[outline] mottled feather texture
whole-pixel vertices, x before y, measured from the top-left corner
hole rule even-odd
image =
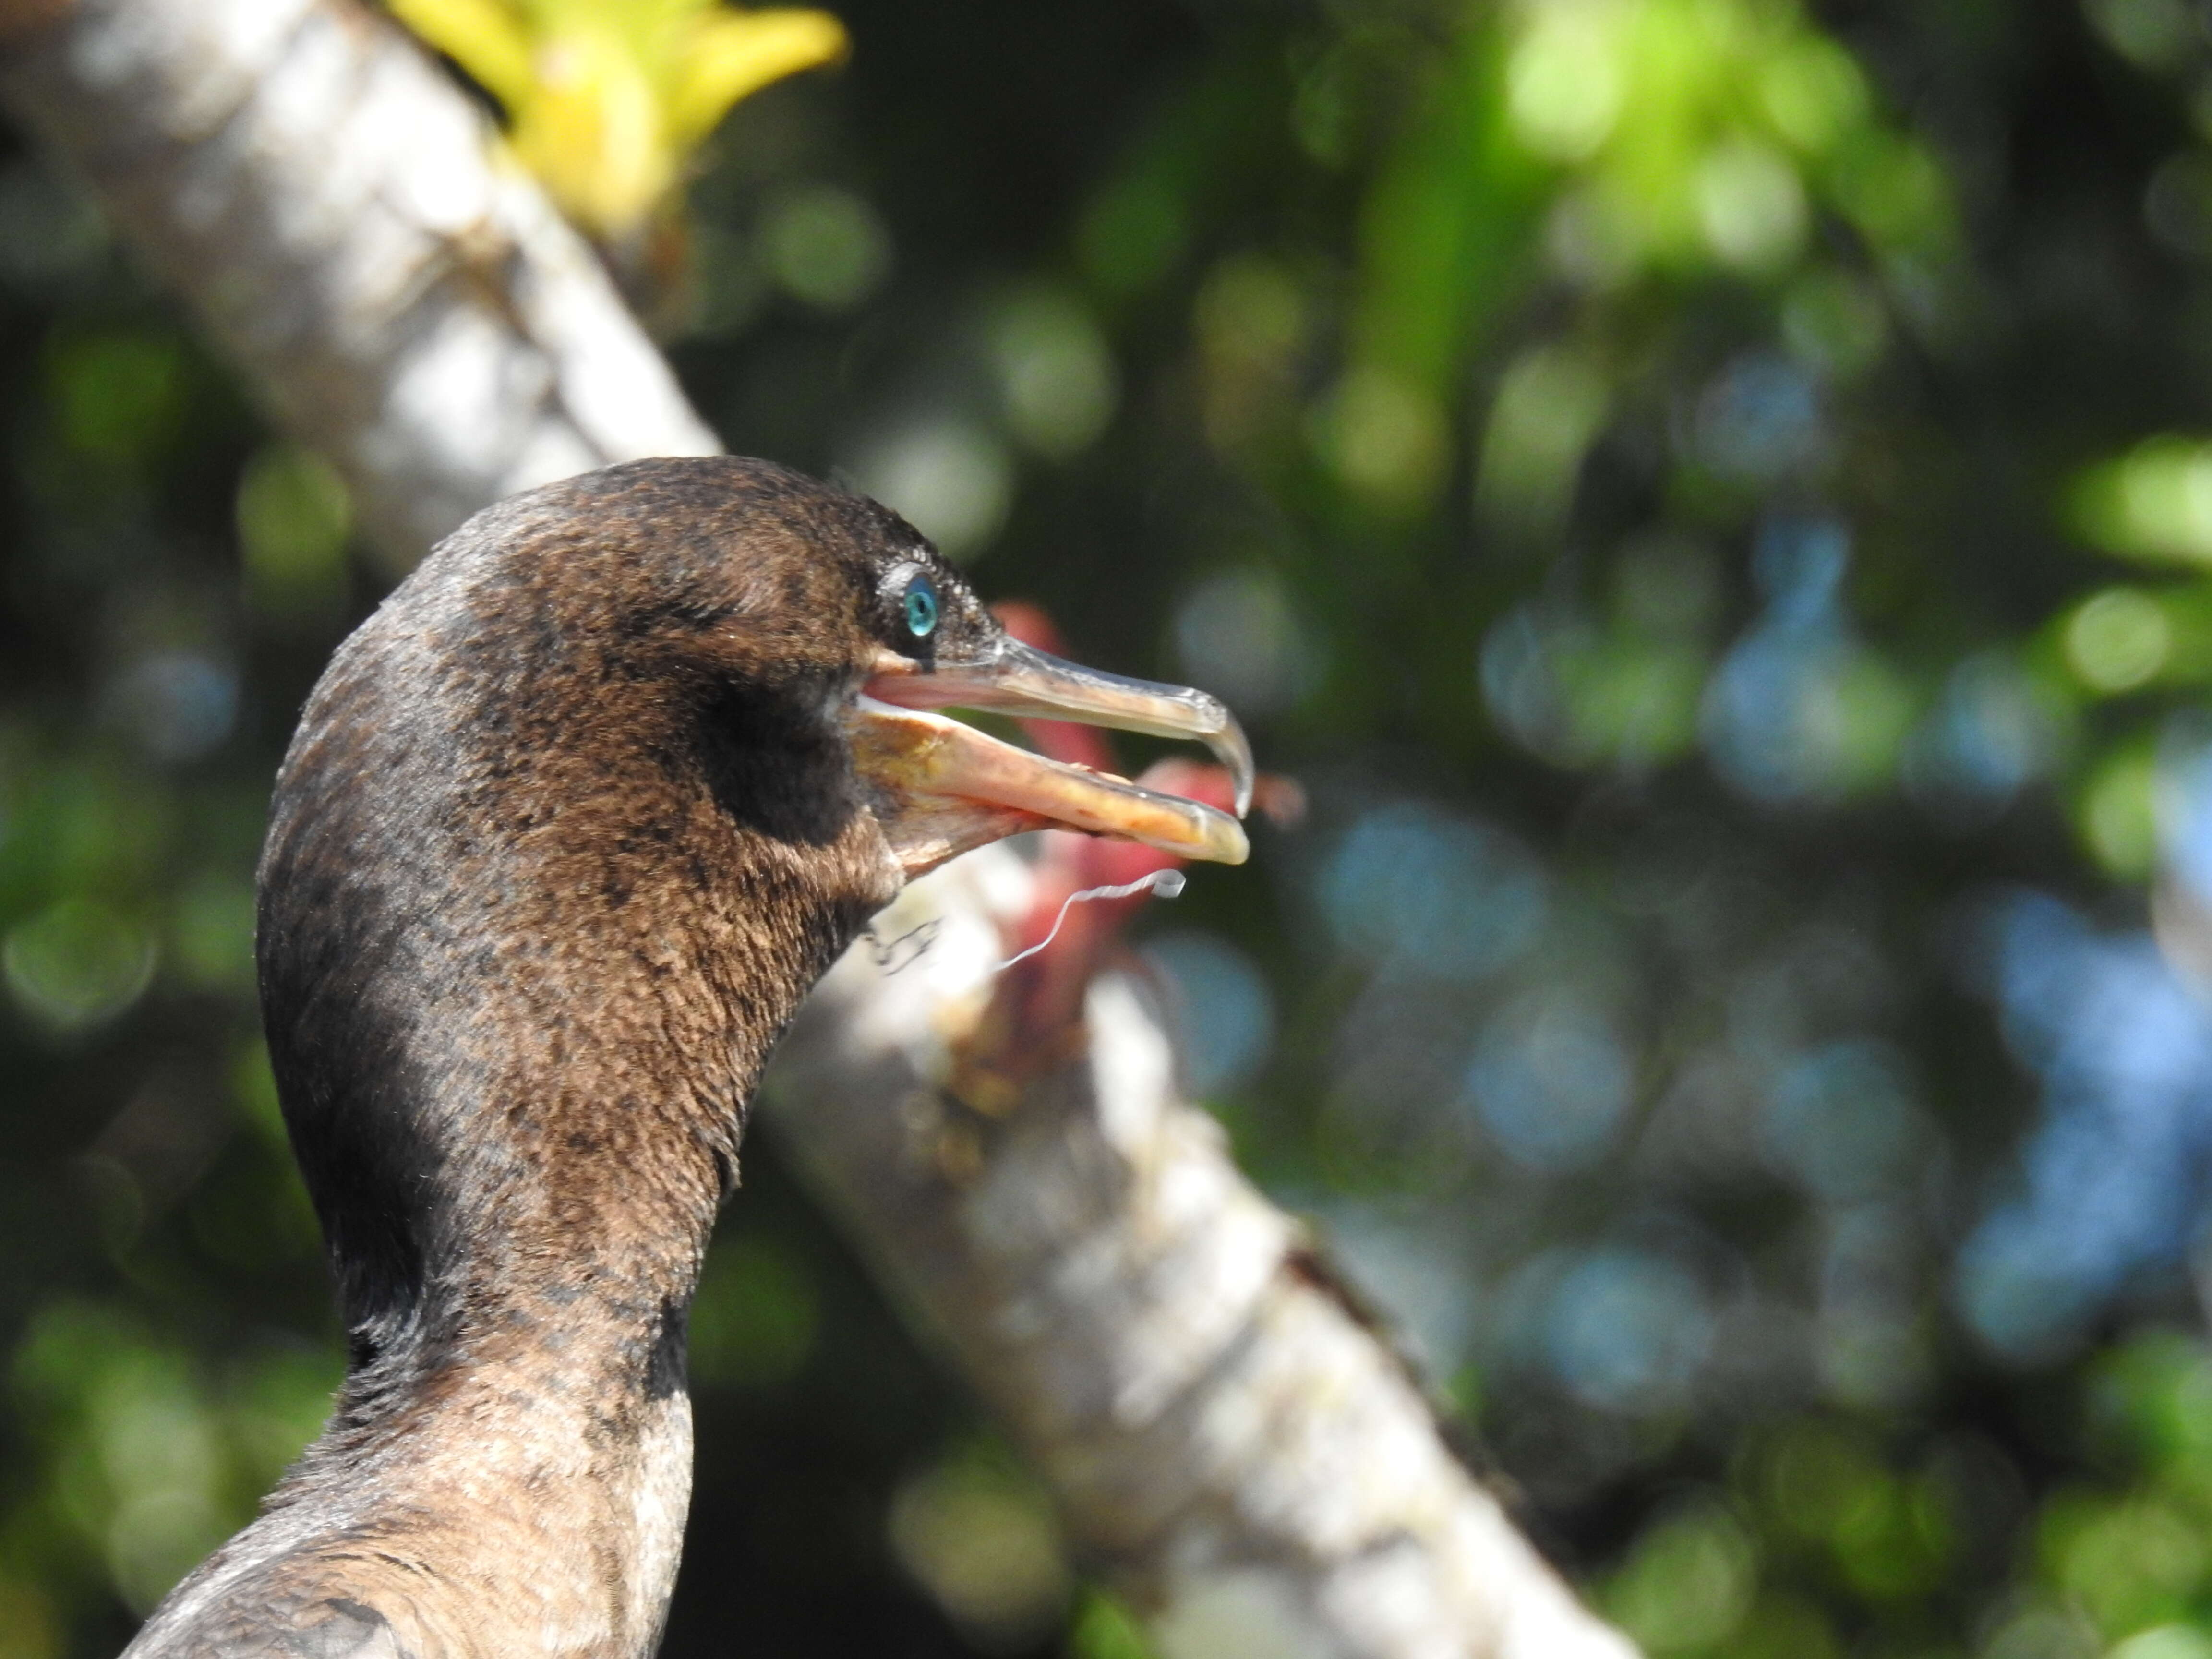
[[[247,1528],[172,1594],[131,1653],[376,1659],[645,1655],[658,1640],[689,1493],[690,1417],[683,1387],[684,1317],[714,1212],[732,1179],[744,1108],[770,1047],[804,994],[901,879],[836,726],[837,711],[897,623],[884,586],[918,564],[937,578],[953,640],[995,626],[917,534],[883,507],[763,463],[713,459],[633,463],[527,494],[482,514],[441,545],[338,653],[311,698],[278,781],[261,874],[258,956],[265,1024],[288,1123],[329,1243],[354,1352],[332,1421]]]

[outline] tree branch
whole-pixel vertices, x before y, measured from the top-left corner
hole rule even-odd
[[[1074,1536],[1145,1616],[1167,1659],[1216,1659],[1225,1654],[1618,1659],[1630,1646],[1582,1608],[1445,1446],[1426,1404],[1398,1362],[1313,1270],[1298,1228],[1235,1170],[1216,1122],[1178,1097],[1168,1040],[1129,978],[1102,975],[1087,994],[1083,1051],[994,1112],[969,1108],[950,1088],[1006,951],[1000,929],[1029,907],[1030,872],[1014,854],[994,847],[911,886],[876,924],[888,939],[929,928],[930,949],[892,974],[864,949],[847,956],[810,1001],[782,1049],[767,1113],[882,1278],[917,1312],[1054,1489]]]
[[[1236,1171],[1211,1121],[1176,1098],[1168,1042],[1127,979],[1104,977],[1089,992],[1084,1054],[1036,1080],[994,1116],[972,1111],[941,1085],[1030,878],[1018,858],[1002,849],[970,856],[903,896],[886,928],[935,917],[937,945],[911,971],[888,978],[861,952],[836,969],[789,1042],[769,1115],[858,1243],[1048,1475],[1073,1531],[1143,1610],[1169,1659],[1262,1652],[1401,1659],[1474,1655],[1614,1659],[1628,1646],[1582,1609],[1455,1461],[1399,1364],[1301,1265],[1298,1230]],[[377,538],[403,567],[472,511],[516,489],[623,458],[715,448],[587,249],[501,155],[478,111],[395,29],[343,0],[88,0],[54,18],[57,0],[0,0],[0,94],[93,185],[115,223],[181,294],[283,423],[339,465]]]

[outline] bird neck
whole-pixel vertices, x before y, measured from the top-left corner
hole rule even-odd
[[[744,1109],[773,1044],[803,997],[889,891],[882,849],[857,817],[795,822],[738,765],[682,745],[641,714],[608,735],[605,713],[576,704],[563,745],[498,746],[459,719],[362,700],[329,716],[312,704],[280,790],[264,866],[260,936],[264,1020],[294,1143],[327,1234],[353,1352],[331,1426],[270,1501],[268,1516],[222,1553],[418,1631],[403,1651],[635,1656],[650,1652],[672,1583],[690,1484],[690,1412],[684,1389],[684,1323],[713,1218],[734,1179]],[[808,795],[835,804],[834,775]]]
[[[803,885],[778,881],[774,848],[743,848],[750,890],[739,907],[690,917],[656,878],[617,902],[604,880],[562,854],[520,861],[482,891],[593,893],[571,905],[560,951],[409,958],[410,983],[440,989],[355,1095],[326,1076],[303,1109],[407,1127],[406,1149],[340,1170],[326,1137],[305,1146],[347,1291],[354,1356],[331,1425],[270,1499],[265,1518],[225,1553],[260,1557],[329,1601],[370,1608],[393,1626],[401,1652],[561,1654],[635,1659],[656,1645],[677,1565],[690,1483],[691,1421],[684,1385],[685,1323],[708,1232],[735,1170],[744,1110],[774,1039],[847,934]],[[453,891],[441,913],[457,940],[510,936]]]
[[[399,1653],[499,1656],[519,1652],[641,1659],[657,1647],[676,1575],[691,1482],[692,1413],[683,1384],[681,1305],[673,1300],[642,1323],[616,1294],[580,1307],[511,1296],[470,1312],[440,1358],[398,1355],[382,1377],[350,1376],[337,1418],[268,1503],[265,1522],[300,1539],[280,1556],[280,1577],[318,1591],[323,1600],[371,1607],[395,1629]],[[381,1409],[356,1414],[372,1390]]]

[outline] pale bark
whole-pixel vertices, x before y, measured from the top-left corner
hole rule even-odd
[[[1212,1121],[1176,1097],[1167,1040],[1127,980],[1108,976],[1089,995],[1087,1056],[1036,1084],[996,1117],[975,1115],[939,1086],[950,1051],[982,1005],[1003,921],[1027,902],[1027,869],[1003,849],[967,858],[903,897],[898,915],[939,923],[933,948],[896,975],[859,951],[833,974],[789,1042],[769,1114],[865,1254],[964,1372],[1053,1485],[1072,1534],[1140,1607],[1169,1659],[1622,1656],[1627,1644],[1583,1611],[1453,1457],[1401,1364],[1303,1265],[1298,1229],[1237,1172]],[[476,508],[519,488],[629,456],[715,447],[587,250],[501,155],[478,111],[391,27],[342,0],[86,0],[56,25],[37,25],[48,0],[0,0],[0,94],[94,186],[118,228],[183,295],[283,424],[337,462],[382,544],[404,562]]]
[[[1132,980],[1110,973],[1092,983],[1086,1005],[1087,1051],[989,1115],[968,1108],[946,1087],[1006,953],[1000,929],[1029,909],[1030,872],[1000,847],[971,854],[911,887],[876,924],[883,939],[928,938],[928,950],[889,972],[866,948],[848,955],[806,1006],[782,1051],[767,1113],[884,1279],[915,1310],[1054,1489],[1075,1539],[1141,1611],[1166,1659],[1439,1659],[1481,1654],[1522,1659],[1612,1659],[1632,1650],[1578,1605],[1443,1443],[1429,1408],[1400,1364],[1313,1270],[1299,1229],[1235,1169],[1217,1123],[1179,1097],[1169,1041]]]

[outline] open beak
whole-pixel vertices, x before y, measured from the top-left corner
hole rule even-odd
[[[1249,805],[1255,769],[1249,744],[1221,702],[1200,691],[1103,674],[1055,658],[1003,636],[978,660],[924,665],[885,650],[852,703],[846,720],[857,769],[887,800],[878,814],[909,877],[937,866],[961,852],[1028,829],[1058,828],[1133,840],[1190,859],[1237,864],[1248,857],[1248,842],[1237,819],[1197,802],[1145,789],[1126,780],[1034,754],[933,712],[950,708],[991,710],[1020,717],[1069,720],[1158,736],[1202,739],[1232,775],[1239,817]]]

